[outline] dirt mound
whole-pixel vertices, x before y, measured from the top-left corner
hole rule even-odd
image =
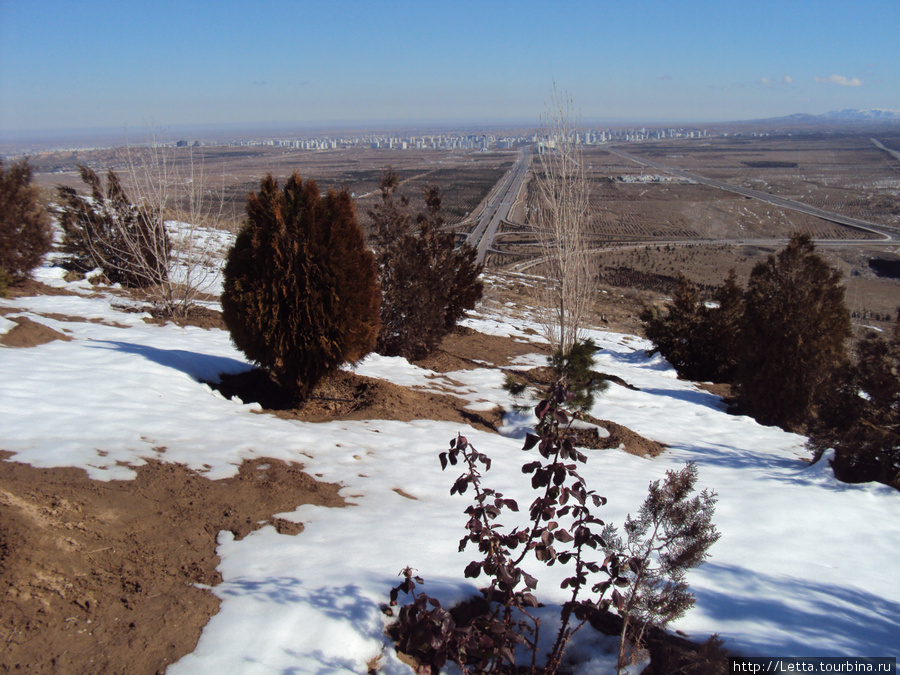
[[[664,444],[648,439],[626,427],[612,421],[591,419],[590,421],[599,425],[609,432],[609,437],[600,440],[600,448],[605,449],[623,447],[624,451],[630,454],[643,457],[654,457],[662,453],[667,448]]]
[[[347,371],[338,371],[324,379],[315,389],[309,400],[296,407],[264,371],[256,369],[233,375],[222,375],[220,383],[207,383],[228,398],[236,396],[245,403],[258,402],[264,411],[286,419],[294,419],[310,422],[327,422],[335,420],[356,420],[379,419],[406,421],[425,419],[457,422],[493,432],[501,421],[501,411],[487,412],[465,410],[466,401],[451,395],[426,392],[411,389],[385,381],[358,375]]]
[[[546,345],[520,342],[510,338],[489,335],[464,327],[458,327],[444,338],[433,354],[414,362],[418,366],[441,373],[483,367],[487,364],[498,366],[505,366],[518,356],[534,353],[546,353],[547,349]]]
[[[48,343],[56,340],[71,341],[70,337],[44,325],[36,322],[27,317],[13,317],[9,319],[18,325],[0,336],[0,344],[8,347],[19,348],[28,348]]]
[[[608,432],[608,436],[602,436],[596,427],[586,428],[572,428],[572,432],[577,447],[599,450],[621,448],[627,453],[643,457],[654,457],[662,453],[667,448],[664,444],[648,439],[626,427],[608,420],[600,420],[589,415],[584,415],[582,419],[587,422],[602,428]]]
[[[194,584],[218,584],[216,537],[220,530],[230,530],[239,538],[269,522],[285,534],[297,534],[303,526],[273,518],[273,514],[292,510],[305,503],[342,507],[338,486],[317,482],[298,467],[269,459],[243,463],[237,477],[213,482],[179,465],[154,462],[138,468],[135,481],[94,482],[79,468],[39,469],[10,461],[0,461],[0,644],[0,670],[35,673],[98,672],[156,673],[194,649],[202,629],[218,608],[219,599]]]
[[[144,321],[151,324],[162,325],[169,323],[173,323],[182,327],[187,326],[194,326],[206,329],[216,328],[226,330],[227,328],[222,317],[222,312],[199,305],[193,305],[188,308],[185,316],[181,317],[174,317],[168,316],[156,309],[152,308],[149,311],[152,318],[145,318]]]
[[[23,279],[15,282],[7,287],[6,293],[6,297],[12,299],[23,297],[29,297],[41,295],[52,295],[57,296],[61,295],[72,296],[80,295],[82,294],[63,288],[54,287],[32,279]]]

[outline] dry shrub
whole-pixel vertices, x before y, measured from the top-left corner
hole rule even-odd
[[[347,191],[330,192],[323,198],[315,181],[304,182],[296,172],[280,190],[271,174],[261,181],[260,191],[249,196],[246,221],[228,255],[224,272],[223,317],[235,345],[251,360],[270,372],[280,384],[297,399],[304,399],[321,378],[344,363],[358,361],[373,349],[378,328],[379,295],[373,256],[367,248],[357,222],[353,203]]]
[[[58,186],[59,209],[58,215],[64,234],[62,249],[67,255],[67,266],[82,273],[101,267],[109,281],[130,288],[144,288],[167,283],[171,256],[171,243],[165,229],[163,219],[151,204],[133,204],[127,196],[117,174],[111,170],[107,172],[107,183],[105,191],[98,175],[86,166],[79,166],[82,179],[90,189],[90,196],[79,195],[72,187]]]
[[[454,235],[443,229],[440,191],[430,184],[425,190],[426,211],[413,218],[407,198],[396,194],[400,177],[390,168],[383,173],[381,184],[382,202],[369,211],[382,293],[381,326],[376,350],[382,354],[418,359],[430,354],[437,344],[481,298],[483,285],[479,277],[483,268],[475,263],[476,251],[467,245],[456,248]]]

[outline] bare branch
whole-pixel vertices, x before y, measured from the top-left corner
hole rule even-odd
[[[579,143],[578,130],[579,121],[570,96],[556,90],[555,85],[542,124],[543,144],[541,148],[542,173],[537,175],[538,197],[534,210],[535,218],[533,224],[545,263],[547,283],[539,287],[540,319],[552,347],[566,352],[584,336],[583,331],[588,316],[595,277],[594,263],[588,249],[589,199],[588,184]]]

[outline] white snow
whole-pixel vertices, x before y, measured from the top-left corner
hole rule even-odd
[[[8,319],[0,315],[0,335],[4,335],[17,326],[15,322]]]
[[[304,423],[257,414],[258,407],[227,400],[201,381],[250,367],[224,331],[146,324],[122,297],[101,293],[85,282],[66,284],[59,269],[43,268],[40,280],[78,291],[76,296],[42,296],[0,301],[10,312],[0,325],[1,334],[14,316],[27,316],[73,338],[27,349],[0,348],[0,448],[13,453],[12,460],[40,467],[81,466],[96,480],[129,479],[147,458],[182,463],[216,480],[235,474],[242,460],[262,456],[303,463],[309,473],[342,485],[348,508],[303,507],[282,516],[305,524],[297,536],[280,535],[269,525],[237,542],[225,531],[218,538],[222,583],[211,590],[222,599],[221,608],[205,628],[195,651],[169,668],[169,673],[361,673],[377,657],[383,673],[409,673],[382,633],[387,620],[380,610],[401,569],[410,564],[426,579],[424,590],[448,604],[474,594],[477,586],[462,573],[473,556],[457,552],[467,499],[448,495],[459,469],[441,471],[437,456],[459,432],[494,460],[485,482],[527,505],[534,496],[519,467],[534,458],[521,451],[521,438],[533,417],[509,414],[500,435],[458,424],[428,420]],[[670,446],[659,458],[643,459],[615,450],[589,451],[589,462],[580,472],[609,502],[597,515],[619,524],[642,503],[649,483],[693,460],[699,465],[701,485],[719,492],[715,522],[722,534],[708,563],[689,574],[698,605],[674,626],[699,640],[719,632],[728,648],[744,654],[806,656],[896,656],[900,637],[900,493],[878,484],[849,485],[836,482],[825,458],[810,467],[804,438],[727,413],[720,399],[677,377],[663,358],[646,356],[647,342],[634,336],[595,331],[590,335],[600,347],[597,369],[618,376],[637,390],[612,383],[591,412]],[[419,389],[459,395],[474,409],[511,405],[501,371],[488,367],[439,375],[399,359],[372,355],[354,368],[359,373]],[[610,641],[585,629],[570,649],[581,661],[578,673],[606,672],[612,661]],[[518,316],[510,322],[499,311],[473,314],[465,324],[479,331],[537,341],[537,327]],[[535,566],[539,598],[552,608],[566,598],[558,586],[566,568]],[[516,362],[523,368],[543,363],[535,354]]]

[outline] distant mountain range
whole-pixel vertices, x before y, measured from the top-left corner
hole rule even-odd
[[[833,111],[818,115],[799,113],[781,117],[758,120],[759,122],[800,124],[857,123],[900,123],[900,110],[878,109],[847,109],[838,111]]]

